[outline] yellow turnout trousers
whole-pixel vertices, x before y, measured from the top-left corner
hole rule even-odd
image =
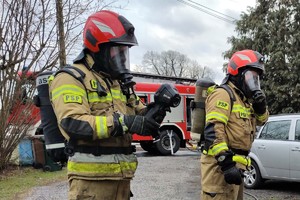
[[[129,200],[130,196],[130,180],[99,180],[95,181],[91,180],[73,179],[69,181],[69,200]]]

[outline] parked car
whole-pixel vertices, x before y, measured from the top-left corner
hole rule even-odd
[[[300,114],[286,114],[282,115],[270,116],[266,124],[260,128],[252,146],[250,154],[251,162],[250,171],[245,173],[244,186],[251,189],[258,188],[268,179],[300,182]]]

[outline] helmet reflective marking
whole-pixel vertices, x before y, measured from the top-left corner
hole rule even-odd
[[[99,28],[97,29],[101,30],[103,32],[107,32],[113,35],[113,36],[117,36],[116,35],[112,29],[108,26],[98,21],[94,20],[91,21]]]
[[[247,55],[239,54],[234,54],[237,56],[242,60],[249,60],[247,61],[251,62],[251,60]]]

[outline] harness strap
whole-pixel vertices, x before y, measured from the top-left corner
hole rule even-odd
[[[226,84],[221,84],[221,85],[217,87],[222,88],[226,90],[230,97],[231,105],[231,112],[233,107],[234,101],[236,101],[236,99],[231,88]]]
[[[83,71],[77,68],[70,65],[67,65],[61,69],[60,70],[56,72],[54,76],[55,76],[60,73],[64,72],[70,75],[79,81],[85,86],[84,83],[84,79],[86,75]],[[75,70],[78,74],[76,74],[71,70]]]

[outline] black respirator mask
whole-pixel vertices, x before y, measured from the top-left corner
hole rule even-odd
[[[131,87],[136,84],[135,83],[132,79],[133,77],[130,72],[129,68],[130,64],[129,59],[129,46],[123,45],[114,46],[106,44],[102,44],[98,53],[94,53],[94,57],[95,63],[93,67],[94,70],[98,72],[103,72],[110,75],[110,77],[114,80],[120,80],[125,87]]]
[[[243,92],[246,97],[247,98],[252,100],[256,102],[260,102],[260,101],[264,100],[264,95],[261,90],[260,85],[260,81],[259,74],[258,72],[254,70],[249,69],[242,72],[241,81],[241,85],[242,87],[240,88]]]

